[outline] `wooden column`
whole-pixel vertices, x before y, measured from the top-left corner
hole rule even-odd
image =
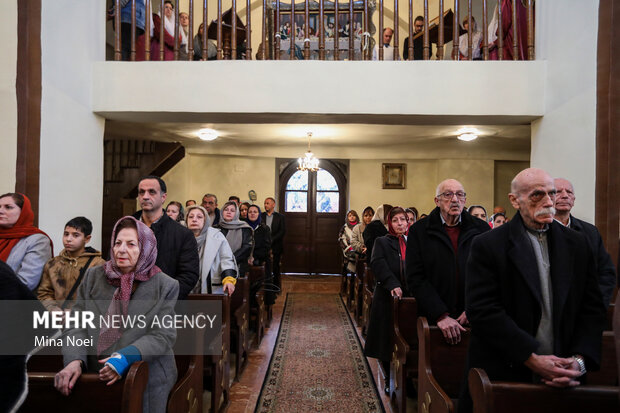
[[[384,7],[383,0],[379,0],[379,25],[378,42],[377,46],[378,50],[378,60],[384,60],[383,39],[384,23]]]
[[[237,55],[237,38],[236,34],[237,28],[237,9],[236,0],[232,0],[232,13],[231,48],[231,59],[236,61]]]
[[[130,61],[135,61],[136,55],[136,0],[131,0],[131,28],[130,51]]]
[[[438,56],[438,60],[444,60],[444,35],[445,27],[443,15],[444,15],[444,7],[443,0],[439,0],[439,14],[440,18],[439,23],[438,44],[438,48],[437,52]]]
[[[310,57],[310,42],[309,38],[310,36],[309,32],[310,28],[309,13],[309,0],[305,0],[304,19],[305,24],[304,33],[304,59],[309,61]]]
[[[487,5],[487,0],[483,0],[483,15],[482,19],[483,29],[482,31],[483,37],[481,45],[482,49],[482,56],[483,60],[487,61],[489,57],[488,36],[488,21],[487,14],[488,10]]]
[[[394,16],[393,49],[393,60],[400,60],[399,56],[399,6],[399,0],[394,0]]]
[[[193,42],[193,29],[194,25],[193,0],[189,0],[189,26],[187,38],[188,38],[188,60],[191,61],[193,60],[194,49]],[[147,20],[149,20],[148,17],[147,15]]]
[[[423,45],[423,60],[430,60],[430,49],[429,28],[429,23],[428,18],[429,20],[428,0],[424,0],[424,22]]]
[[[339,5],[338,0],[334,0],[334,8],[335,6],[334,15],[335,19],[334,42],[334,60],[339,60],[339,9]]]
[[[39,201],[40,147],[41,115],[41,93],[42,87],[41,66],[41,0],[17,1],[18,14],[16,89],[17,111],[17,151],[15,191],[26,194],[30,198],[35,217],[35,226],[38,221]]]
[[[349,20],[350,24],[349,35],[349,60],[352,61],[354,60],[354,41],[355,37],[354,18],[354,5],[353,0],[349,0],[349,14],[350,18]]]
[[[620,88],[620,7],[615,0],[600,0],[599,10],[597,69],[597,82],[596,161],[596,186],[595,223],[601,234],[605,245],[618,269],[619,238],[620,174],[620,127],[620,96],[617,92]]]
[[[223,57],[223,44],[222,21],[222,0],[218,0],[217,3],[218,8],[217,41],[217,59],[222,61]],[[205,31],[207,28],[205,26]]]
[[[369,13],[368,0],[364,0],[364,25],[363,30],[364,34],[363,37],[363,41],[365,41],[366,46],[366,50],[363,50],[363,60],[370,60],[371,52],[372,54],[371,48],[371,44],[369,32],[370,23],[369,22]]]
[[[281,40],[280,25],[280,0],[276,0],[276,9],[274,23],[274,29],[275,33],[274,37],[275,47],[275,57],[274,55],[275,60],[280,60],[280,44]]]
[[[468,43],[468,60],[473,60],[473,46],[472,39],[473,32],[472,11],[472,0],[468,0],[468,17],[467,15],[468,23],[468,31],[467,35]]]
[[[175,21],[174,38],[175,36],[174,47],[174,60],[177,61],[179,57],[179,50],[180,46],[179,33],[180,28],[179,25],[179,0],[175,0],[174,5]]]
[[[498,45],[498,60],[503,60],[503,50],[504,46],[503,41],[503,32],[502,15],[501,0],[497,0],[498,8],[497,6],[498,14],[498,30],[497,34],[498,38],[497,37]]]
[[[202,60],[206,61],[208,58],[208,33],[207,35],[208,27],[208,0],[203,0],[203,19],[202,26],[203,24],[202,45]]]
[[[320,17],[319,26],[319,60],[325,60],[325,53],[324,20],[325,15],[324,14],[324,0],[319,0],[319,19]]]
[[[160,13],[161,17],[160,22],[160,37],[159,41],[160,45],[160,61],[164,61],[164,56],[165,34],[165,27],[164,23],[165,15],[165,5],[164,0],[160,0]]]
[[[413,60],[413,55],[414,51],[413,46],[414,26],[413,13],[413,4],[412,0],[408,0],[408,12],[409,30],[409,34],[407,43],[408,55],[407,60]]]
[[[460,26],[459,17],[459,0],[454,0],[453,28],[453,37],[452,60],[460,60],[459,51],[459,31]]]
[[[252,60],[251,34],[251,0],[246,0],[246,60]]]
[[[512,19],[513,41],[512,47],[513,49],[513,60],[519,60],[519,55],[520,57],[518,43],[519,32],[517,20],[516,0],[512,0]],[[500,23],[501,25],[501,20]]]
[[[114,45],[115,53],[115,61],[119,61],[122,60],[121,43],[121,12],[120,0],[115,0],[115,9],[114,7],[115,12],[114,16],[115,36],[115,47]]]
[[[527,0],[527,17],[528,35],[527,39],[528,53],[528,60],[535,60],[534,32],[534,8],[532,0]]]
[[[295,0],[291,0],[291,30],[289,38],[290,48],[290,55],[289,59],[291,60],[295,60],[295,40],[296,36],[295,29]]]
[[[150,62],[151,39],[151,32],[150,34],[151,26],[151,0],[146,0],[145,3],[145,60]]]

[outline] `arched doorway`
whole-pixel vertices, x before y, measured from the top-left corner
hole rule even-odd
[[[320,170],[316,172],[297,171],[297,161],[291,161],[281,173],[279,181],[279,211],[284,214],[286,221],[286,234],[284,240],[283,272],[294,273],[317,273],[340,274],[342,264],[342,254],[338,245],[338,233],[344,222],[346,211],[346,167],[334,161],[322,160]]]

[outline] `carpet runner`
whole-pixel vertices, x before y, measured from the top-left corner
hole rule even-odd
[[[270,363],[256,407],[255,413],[280,412],[384,412],[371,371],[363,354],[362,348],[354,327],[339,295],[335,294],[288,293],[287,296],[279,331]]]

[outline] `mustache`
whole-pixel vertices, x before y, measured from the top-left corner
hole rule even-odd
[[[549,208],[544,208],[540,210],[535,213],[535,217],[537,217],[543,215],[555,215],[556,213],[556,209],[553,207],[547,207]]]

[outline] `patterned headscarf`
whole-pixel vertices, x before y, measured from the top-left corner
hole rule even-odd
[[[120,219],[115,225],[111,239],[110,260],[105,263],[104,269],[107,280],[110,285],[117,287],[114,293],[110,304],[107,311],[106,317],[121,314],[125,316],[127,315],[129,301],[131,297],[134,280],[143,281],[147,281],[162,270],[155,265],[157,257],[157,241],[155,236],[151,229],[140,221],[130,216],[127,216]],[[120,223],[127,220],[133,221],[136,226],[140,250],[140,254],[133,270],[127,274],[123,274],[117,265],[113,249],[119,231],[118,228]],[[118,340],[122,335],[122,331],[117,328],[109,328],[103,327],[100,332],[97,350],[98,355],[101,354]]]
[[[51,240],[47,234],[38,228],[34,226],[34,215],[29,198],[26,195],[20,194],[19,195],[23,196],[24,201],[19,218],[15,224],[10,228],[0,228],[0,260],[5,261],[6,262],[13,247],[23,238],[36,234],[43,234],[50,240],[50,244],[52,247],[52,257],[53,255],[53,245]],[[11,199],[13,200],[12,195],[8,195]]]

